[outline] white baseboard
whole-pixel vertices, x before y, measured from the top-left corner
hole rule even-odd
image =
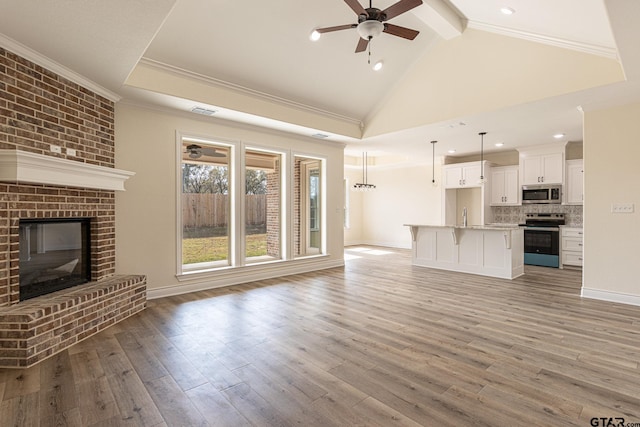
[[[636,295],[620,293],[588,288],[583,287],[581,291],[581,297],[587,298],[632,305],[640,306],[640,295]]]
[[[198,273],[190,275],[183,275],[179,277],[180,284],[157,288],[147,288],[147,299],[153,299],[224,287],[273,278],[344,266],[344,259],[332,259],[321,256],[289,261],[258,264],[224,270]]]
[[[385,247],[391,248],[406,249],[411,249],[411,241],[412,240],[408,239],[408,242],[401,242],[403,243],[395,242],[385,242],[369,240],[363,241],[361,244],[365,245]]]

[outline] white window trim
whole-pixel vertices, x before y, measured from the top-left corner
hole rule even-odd
[[[241,277],[243,271],[272,265],[294,263],[291,265],[301,265],[302,259],[327,258],[327,211],[326,202],[327,178],[326,174],[328,157],[314,153],[298,152],[293,150],[211,136],[176,130],[175,156],[176,180],[175,184],[176,192],[176,277],[180,282],[209,277],[226,276],[237,270]],[[190,268],[182,264],[182,204],[181,200],[182,188],[182,144],[184,139],[205,144],[221,145],[229,147],[229,177],[230,217],[232,221],[229,227],[229,261],[216,261],[208,263],[202,263],[201,268]],[[245,253],[246,242],[244,204],[245,204],[244,187],[239,190],[240,183],[244,183],[246,165],[245,150],[262,151],[281,155],[281,202],[280,231],[281,259],[247,263]],[[294,189],[294,167],[296,157],[320,161],[321,187],[319,198],[321,221],[321,249],[319,254],[310,254],[296,257],[294,253],[295,246],[293,193]]]
[[[220,145],[228,147],[230,151],[229,162],[229,189],[234,185],[234,178],[232,175],[234,169],[233,162],[237,152],[239,143],[235,141],[203,135],[184,132],[177,130],[176,133],[175,156],[175,163],[176,179],[175,183],[176,195],[175,201],[176,213],[176,276],[192,272],[227,268],[233,266],[233,245],[231,236],[233,232],[233,223],[229,228],[229,248],[228,259],[225,261],[215,261],[200,264],[202,268],[196,270],[195,266],[185,266],[182,262],[182,233],[183,229],[182,206],[182,144],[185,139],[196,143]],[[229,191],[231,216],[235,215],[234,199],[233,192]]]

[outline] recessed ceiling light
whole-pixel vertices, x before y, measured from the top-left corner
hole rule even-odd
[[[317,41],[320,39],[321,35],[317,30],[313,30],[309,37],[311,41]]]
[[[376,62],[372,68],[374,71],[378,71],[382,69],[383,67],[383,61],[381,60],[377,62]]]
[[[566,135],[563,133],[558,133],[552,136],[556,139],[560,139],[564,137]]]
[[[506,15],[511,15],[515,13],[515,11],[513,8],[509,7],[504,7],[500,8],[501,13],[505,14]]]
[[[454,149],[450,149],[449,148],[448,153],[452,154],[456,152],[456,150]]]
[[[504,143],[500,142],[496,143],[495,144],[496,147],[500,147],[504,146]]]

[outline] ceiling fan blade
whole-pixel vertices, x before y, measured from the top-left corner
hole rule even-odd
[[[348,24],[346,25],[335,26],[331,27],[319,28],[315,30],[319,33],[324,33],[342,30],[349,29],[357,27],[357,24]]]
[[[363,15],[368,16],[368,14],[364,8],[359,2],[358,0],[344,0],[347,5],[358,15],[365,14]]]
[[[367,46],[368,46],[369,40],[366,40],[360,37],[358,40],[358,43],[356,48],[355,53],[358,53],[366,50]]]
[[[203,155],[211,157],[225,157],[225,154],[217,151],[217,150],[213,148],[204,147],[200,150]]]
[[[419,33],[419,31],[395,25],[388,23],[384,23],[385,28],[384,28],[383,32],[396,36],[411,40],[415,39],[415,38]]]
[[[389,20],[418,6],[424,2],[421,0],[401,0],[382,11],[382,14],[387,15],[385,20]]]

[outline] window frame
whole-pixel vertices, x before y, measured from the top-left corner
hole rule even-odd
[[[235,239],[231,238],[234,234],[236,225],[234,223],[233,218],[237,209],[232,189],[236,182],[234,162],[238,148],[238,142],[188,133],[184,133],[177,131],[176,136],[176,237],[176,274],[179,276],[185,274],[197,273],[231,268],[233,265]],[[182,194],[183,183],[182,170],[183,165],[182,156],[183,143],[186,141],[211,146],[217,145],[226,147],[229,151],[228,171],[229,189],[229,217],[231,222],[228,226],[228,236],[227,259],[225,260],[188,264],[183,264],[183,237]]]
[[[298,152],[293,149],[228,139],[209,135],[203,135],[176,130],[176,186],[176,278],[180,281],[184,281],[232,271],[243,268],[276,263],[291,262],[297,259],[322,256],[327,256],[327,212],[326,201],[327,175],[327,157],[316,153]],[[205,145],[220,145],[229,148],[229,255],[228,260],[221,263],[213,262],[187,268],[182,264],[183,228],[181,193],[182,195],[182,146],[184,140]],[[247,150],[280,155],[280,242],[280,258],[276,259],[248,261],[246,254],[246,231],[245,227],[246,155]],[[318,200],[320,216],[320,253],[295,256],[294,205],[295,158],[319,162],[320,180],[320,191]]]

